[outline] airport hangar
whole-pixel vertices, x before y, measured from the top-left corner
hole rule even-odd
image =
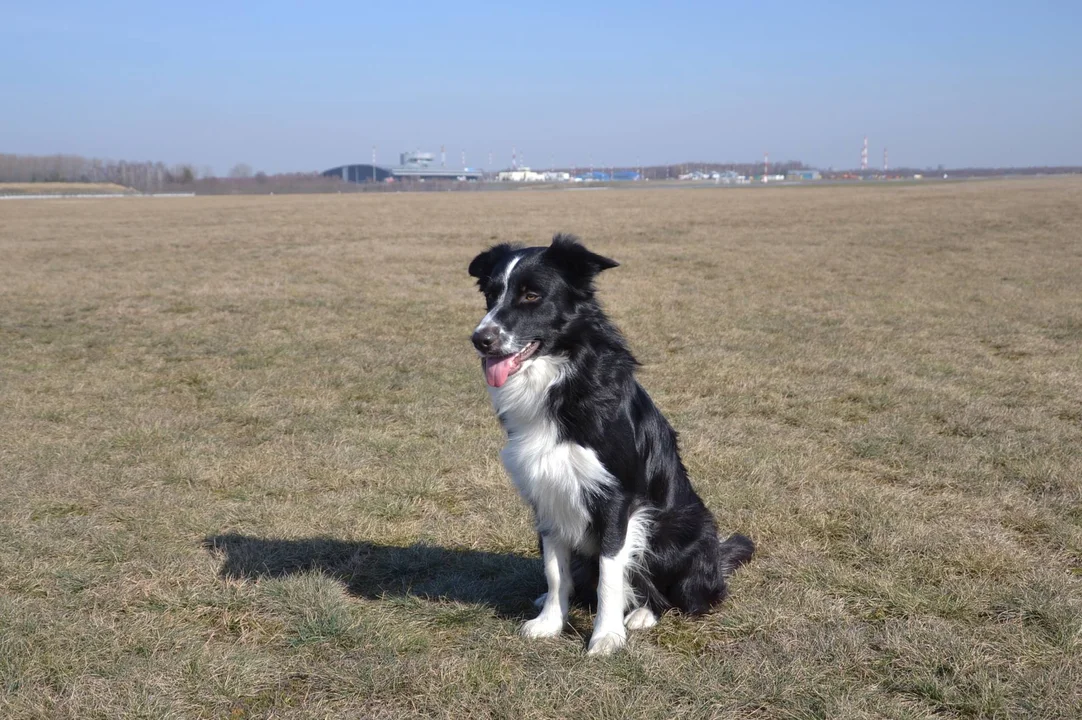
[[[400,165],[389,167],[371,164],[353,164],[340,166],[324,171],[322,176],[339,178],[348,182],[360,183],[371,182],[434,181],[480,181],[484,173],[466,168],[454,169],[432,166],[433,157],[432,153],[412,152],[400,153]]]

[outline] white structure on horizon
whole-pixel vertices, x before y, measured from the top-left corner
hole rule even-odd
[[[534,171],[526,167],[521,167],[515,169],[499,172],[497,178],[501,182],[541,182],[546,180],[546,174]]]

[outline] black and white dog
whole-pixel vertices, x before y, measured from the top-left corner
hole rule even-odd
[[[637,365],[622,336],[595,300],[594,277],[618,263],[587,250],[573,236],[557,235],[549,247],[495,246],[475,257],[468,267],[485,297],[488,311],[473,334],[493,404],[509,439],[500,457],[518,491],[535,513],[548,589],[539,601],[541,614],[521,627],[522,636],[547,638],[562,633],[574,587],[579,598],[590,600],[596,586],[597,616],[587,652],[606,655],[626,645],[626,629],[650,628],[671,607],[692,614],[704,613],[726,596],[725,577],[752,556],[754,543],[739,534],[720,541],[713,516],[691,486],[678,452],[676,433],[633,376]]]

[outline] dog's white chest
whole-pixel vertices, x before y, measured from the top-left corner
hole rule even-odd
[[[524,432],[520,429],[513,434],[501,454],[501,459],[519,493],[536,513],[539,533],[560,537],[573,548],[591,544],[588,531],[590,519],[587,507],[588,496],[597,494],[613,480],[592,451],[574,443],[558,441],[554,428],[538,427]]]
[[[535,510],[539,533],[560,537],[571,547],[587,551],[595,542],[589,530],[588,497],[599,494],[616,482],[602,464],[593,450],[572,442],[561,441],[556,427],[547,414],[546,397],[548,389],[559,376],[560,368],[546,358],[540,358],[514,375],[501,389],[492,391],[492,399],[508,433],[508,442],[501,454],[502,461],[520,495]]]

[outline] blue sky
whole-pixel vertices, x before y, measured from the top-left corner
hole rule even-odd
[[[774,160],[798,159],[820,167],[856,167],[863,135],[869,136],[871,164],[879,165],[885,144],[894,167],[1082,164],[1082,2],[910,2],[906,3],[716,2],[368,3],[118,2],[114,1],[21,3],[0,0],[0,152],[39,153],[67,152],[105,158],[196,163],[224,172],[239,161],[270,172],[324,169],[345,162],[368,162],[375,144],[380,162],[391,162],[402,149],[447,147],[449,165],[459,165],[463,150],[469,166],[509,165],[513,146],[531,166],[756,160],[767,150]]]

